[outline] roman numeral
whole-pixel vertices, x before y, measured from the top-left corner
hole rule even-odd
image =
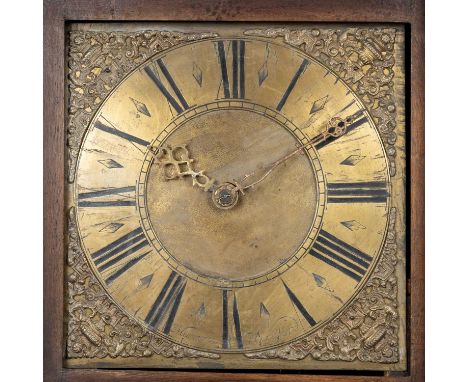
[[[353,247],[325,231],[321,230],[314,244],[310,250],[309,254],[331,266],[357,281],[360,282],[372,262],[372,257]]]
[[[229,347],[229,340],[228,319],[228,299],[227,290],[223,290],[222,293],[222,345],[223,349],[228,349]]]
[[[235,331],[237,347],[239,348],[243,348],[243,343],[241,331],[240,320],[237,304],[237,299],[235,294],[234,293],[233,310],[233,319]]]
[[[147,66],[143,69],[167,100],[171,106],[175,109],[178,114],[182,113],[184,110],[189,109],[189,106],[164,63],[161,59],[157,59],[156,62],[162,74],[163,74],[176,98],[172,95],[162,82],[156,71],[155,72],[151,66]]]
[[[178,274],[174,271],[172,271],[147,315],[144,321],[152,328],[157,328],[164,323],[163,329],[162,330],[164,334],[168,334],[170,332],[180,304],[182,299],[186,284],[186,279]]]
[[[228,290],[223,290],[222,293],[222,344],[223,349],[230,349],[229,336],[229,316],[228,305],[229,307],[228,298]],[[233,299],[232,317],[233,321],[237,347],[241,350],[243,347],[243,342],[241,330],[240,317],[238,309],[237,300],[235,293]]]
[[[129,141],[147,147],[150,143],[150,142],[140,138],[124,132],[115,128],[114,126],[108,126],[111,124],[106,124],[99,120],[97,120],[94,125],[94,127],[102,131],[113,135]]]
[[[382,181],[373,181],[369,182],[345,183],[327,183],[327,197],[328,203],[386,203],[387,199],[389,195],[386,182]]]
[[[336,137],[330,136],[315,145],[315,148],[318,150],[335,141],[341,137],[354,130],[368,121],[367,117],[363,116],[363,117],[350,124],[346,129],[346,131],[343,135]]]
[[[111,188],[88,192],[83,192],[78,194],[78,207],[111,207],[134,206],[136,205],[135,196],[135,186],[129,186],[127,187]],[[119,199],[113,200],[102,200],[105,199],[111,199],[116,197]],[[125,195],[129,193],[134,195]],[[92,200],[97,199],[99,200]]]
[[[216,44],[221,71],[221,78],[224,94],[224,98],[245,98],[245,73],[244,69],[245,51],[245,41],[241,40],[231,40],[232,58],[232,76],[231,74],[232,90],[230,83],[227,66],[227,58],[225,46],[225,41],[218,41]]]
[[[123,274],[128,270],[138,263],[150,253],[152,251],[148,251],[143,254],[139,256],[132,259],[123,265],[105,279],[106,284],[110,284]]]
[[[121,237],[95,252],[90,255],[99,272],[102,272],[117,264],[123,260],[134,254],[141,249],[147,247],[149,244],[145,236],[141,227],[139,227],[134,230]],[[124,265],[125,270],[116,275],[111,278],[110,282],[122,274],[126,270],[137,263],[141,258],[137,261],[133,262],[127,267]]]
[[[297,297],[283,280],[282,281],[284,286],[288,295],[288,296],[293,304],[298,310],[307,322],[312,326],[316,325],[316,322],[303,305]]]
[[[276,108],[277,111],[281,111],[281,110],[286,102],[292,91],[297,83],[299,78],[303,74],[307,67],[310,63],[307,59],[304,59],[296,73],[294,75],[291,81],[281,99]]]

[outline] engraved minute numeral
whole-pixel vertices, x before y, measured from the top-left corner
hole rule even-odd
[[[358,282],[360,282],[368,269],[372,261],[372,257],[332,235],[324,230],[321,230],[314,244],[308,253],[318,259],[340,271]]]
[[[135,186],[126,186],[128,187],[123,187],[103,189],[95,191],[82,192],[78,194],[78,207],[113,207],[134,206],[136,205],[135,196]]]
[[[241,40],[234,40],[230,42],[232,53],[232,70],[231,77],[229,80],[227,61],[226,47],[229,43],[222,41],[218,41],[216,44],[219,61],[221,72],[221,80],[224,94],[224,98],[245,98],[245,41]]]
[[[150,246],[145,236],[141,227],[139,227],[124,235],[97,251],[91,254],[92,259],[99,272],[105,271],[112,267],[116,266],[121,262],[142,249]],[[117,270],[118,274],[113,276],[111,274],[109,282],[112,281],[134,265],[150,252],[146,250],[146,253],[134,259],[129,263],[123,265],[124,270]]]
[[[304,59],[300,66],[294,75],[286,90],[278,104],[276,108],[277,111],[281,111],[285,104],[292,91],[296,85],[300,77],[305,71],[307,67],[310,63],[307,59]]]
[[[186,280],[183,276],[179,275],[174,271],[172,271],[161,290],[147,315],[144,321],[152,328],[158,328],[163,324],[162,332],[169,335],[178,310],[186,287]]]
[[[138,144],[147,147],[150,143],[150,142],[140,138],[127,133],[118,129],[113,126],[112,126],[107,120],[108,124],[105,123],[100,120],[97,120],[94,125],[94,127],[102,131],[113,135],[126,140],[130,142]]]
[[[179,114],[191,107],[189,106],[172,76],[162,60],[157,58],[156,63],[158,65],[159,69],[165,78],[175,97],[171,93],[165,86],[161,80],[158,74],[152,66],[148,66],[144,67],[144,71],[148,76],[154,83],[169,103],[176,111]]]
[[[229,311],[228,290],[222,290],[222,349],[230,349],[229,332]],[[236,339],[237,348],[242,349],[243,347],[243,342],[241,328],[240,318],[236,294],[234,293],[233,299],[232,318],[234,326],[234,330]]]
[[[328,203],[386,203],[389,194],[386,181],[373,181],[369,182],[345,183],[327,183],[327,197]]]
[[[329,136],[324,140],[315,145],[315,148],[318,150],[335,141],[341,137],[349,133],[349,132],[354,130],[365,123],[369,121],[368,120],[366,116],[363,116],[359,119],[358,119],[352,123],[348,126],[347,126],[345,134],[336,137],[334,136]]]
[[[311,327],[316,325],[316,321],[314,319],[301,302],[298,298],[283,280],[282,281],[283,285],[285,288],[288,296],[292,303],[297,309],[308,323],[309,323]]]

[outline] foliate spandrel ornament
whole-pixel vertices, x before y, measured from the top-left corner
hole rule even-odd
[[[395,267],[398,261],[395,229],[396,209],[391,207],[389,228],[382,255],[373,274],[351,305],[333,320],[318,331],[298,341],[270,350],[245,354],[247,358],[298,360],[308,357],[322,361],[357,361],[383,363],[395,363],[399,361],[398,331],[399,326],[397,281],[395,275]]]
[[[186,33],[174,31],[109,32],[77,31],[71,31],[69,35],[68,70],[68,110],[67,133],[68,161],[68,181],[73,183],[78,152],[86,129],[96,111],[115,86],[132,70],[156,53],[160,52],[182,43],[215,37],[216,33]],[[142,114],[148,113],[140,104]]]
[[[67,305],[66,326],[66,358],[84,358],[149,357],[153,355],[160,355],[165,357],[186,358],[202,358],[215,359],[220,358],[218,354],[200,351],[176,344],[152,333],[122,311],[109,297],[89,267],[81,248],[76,223],[76,213],[75,208],[70,208],[68,215],[68,250],[66,276],[67,283],[66,294]]]

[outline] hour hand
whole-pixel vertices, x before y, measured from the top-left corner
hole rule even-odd
[[[162,167],[163,174],[163,178],[167,181],[176,179],[180,179],[186,176],[192,177],[192,185],[200,187],[205,191],[211,191],[215,183],[215,180],[208,177],[204,172],[204,170],[199,171],[195,171],[193,167],[194,159],[190,158],[190,155],[186,145],[173,146],[167,145],[157,147],[153,146],[148,146],[149,151],[154,158],[155,163]]]

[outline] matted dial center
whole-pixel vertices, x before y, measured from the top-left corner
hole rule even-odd
[[[309,155],[296,155],[274,170],[264,181],[240,194],[234,182],[255,171],[261,172],[275,161],[296,148],[299,139],[277,119],[266,115],[265,109],[258,110],[206,108],[188,119],[184,119],[168,133],[162,144],[171,146],[186,145],[195,171],[202,171],[211,178],[216,179],[218,187],[211,192],[205,192],[202,188],[193,186],[191,176],[181,179],[165,180],[160,166],[151,165],[146,176],[144,206],[153,232],[163,249],[165,259],[179,272],[206,283],[221,286],[240,286],[251,285],[279,274],[286,269],[284,265],[292,260],[311,231],[318,205],[317,175],[312,165]]]

